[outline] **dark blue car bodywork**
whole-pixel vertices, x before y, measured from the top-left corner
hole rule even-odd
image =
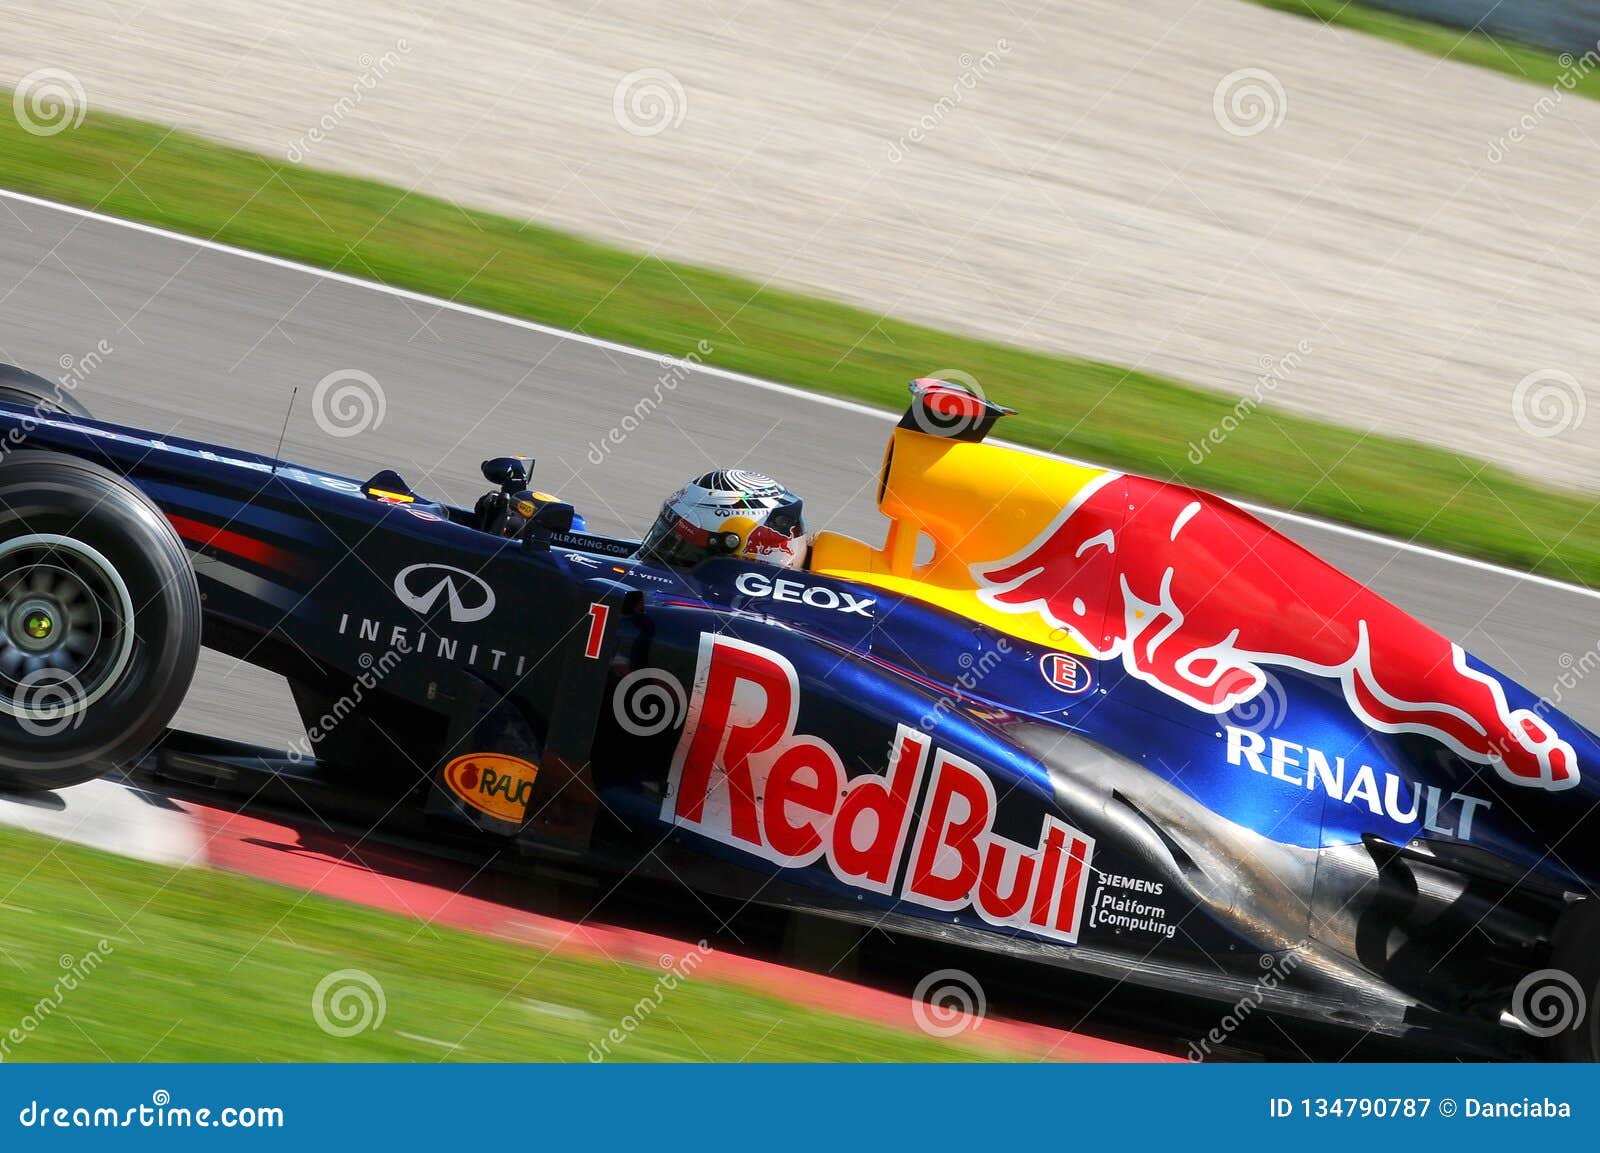
[[[471,510],[372,496],[360,482],[242,452],[0,405],[0,430],[18,450],[66,453],[105,465],[156,501],[187,543],[204,601],[204,644],[289,678],[320,770],[358,782],[379,775],[407,781],[410,801],[437,821],[565,857],[613,862],[654,853],[698,887],[1229,1001],[1251,994],[1270,1007],[1392,1032],[1436,1024],[1495,1024],[1517,974],[1539,966],[1564,905],[1600,880],[1596,774],[1562,794],[1514,788],[1418,736],[1370,731],[1323,678],[1285,671],[1253,715],[1200,714],[1128,674],[1119,661],[1071,660],[920,600],[883,589],[719,558],[685,572],[632,559],[626,546],[572,527],[507,539],[476,528]],[[783,800],[771,806],[734,776],[697,779],[695,734],[720,722],[720,740],[802,745]],[[516,788],[517,817],[467,802],[460,763],[471,754],[507,756],[538,769]],[[828,840],[848,801],[816,797],[836,758],[841,796],[857,785],[851,844]],[[787,683],[794,688],[783,734],[760,728]],[[1600,761],[1594,736],[1557,718],[1585,763]],[[722,662],[768,688],[718,690]],[[1539,708],[1531,693],[1508,685],[1514,707]],[[944,773],[943,815],[929,813]]]

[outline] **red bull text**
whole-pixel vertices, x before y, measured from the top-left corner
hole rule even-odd
[[[1077,941],[1094,848],[1093,838],[1046,814],[1035,845],[1019,844],[993,832],[998,803],[989,775],[959,756],[933,748],[929,737],[904,724],[897,727],[883,772],[847,775],[836,749],[820,738],[795,731],[801,694],[796,669],[782,654],[727,637],[705,633],[684,733],[676,751],[661,812],[664,820],[784,867],[805,867],[824,861],[836,878],[855,887],[943,911],[970,909],[986,922],[1069,943]],[[915,805],[926,774],[928,793],[919,813]]]

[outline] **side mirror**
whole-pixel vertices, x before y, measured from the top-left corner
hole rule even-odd
[[[484,478],[505,492],[510,493],[527,487],[529,472],[528,464],[516,457],[501,457],[483,461],[480,467]]]
[[[529,518],[530,524],[546,531],[567,532],[571,531],[576,509],[570,504],[557,501],[536,501],[536,507]],[[524,511],[519,507],[518,512]]]

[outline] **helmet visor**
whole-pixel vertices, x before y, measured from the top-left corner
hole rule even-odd
[[[692,566],[712,555],[711,533],[694,525],[669,507],[663,509],[642,543],[642,551],[660,562],[675,566]]]

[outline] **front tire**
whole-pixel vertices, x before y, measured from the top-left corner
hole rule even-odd
[[[25,451],[9,454],[0,466],[0,786],[51,790],[90,780],[140,757],[164,730],[186,695],[198,658],[202,613],[195,577],[183,544],[157,506],[119,476],[93,463],[53,452]]]

